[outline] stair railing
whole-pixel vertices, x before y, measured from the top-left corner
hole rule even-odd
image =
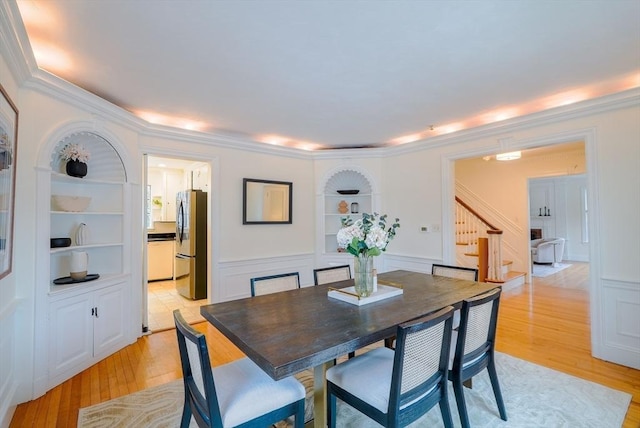
[[[482,257],[479,256],[479,272],[486,272],[486,277],[479,277],[480,281],[485,282],[493,282],[500,283],[504,282],[503,278],[502,267],[503,262],[502,255],[502,231],[493,225],[462,200],[456,196],[456,243],[463,244],[467,246],[466,254],[478,255],[484,253]],[[480,248],[479,242],[485,242],[486,248]]]

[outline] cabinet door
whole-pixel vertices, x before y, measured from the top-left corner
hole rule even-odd
[[[52,379],[63,377],[66,371],[74,370],[93,358],[93,320],[92,316],[93,300],[91,292],[50,303],[50,343],[49,372]]]
[[[147,245],[148,250],[147,254],[148,258],[148,281],[167,279],[173,279],[174,249],[174,241],[157,241],[155,242],[149,242]]]
[[[176,221],[176,195],[178,192],[186,189],[184,182],[184,176],[182,171],[168,171],[166,176],[165,197],[165,221]]]
[[[119,344],[124,343],[124,333],[125,319],[124,307],[125,303],[124,298],[123,285],[119,284],[95,292],[94,305],[96,312],[94,316],[94,354],[96,358],[101,358],[110,354],[117,349]]]

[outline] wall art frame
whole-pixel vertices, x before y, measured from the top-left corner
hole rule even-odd
[[[0,83],[0,279],[10,274],[12,270],[15,203],[16,157],[18,130],[18,109]]]

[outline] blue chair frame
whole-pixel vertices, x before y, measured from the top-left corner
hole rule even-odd
[[[397,345],[395,351],[385,348],[380,348],[359,356],[328,370],[327,391],[327,411],[329,428],[336,428],[336,398],[340,399],[385,427],[398,427],[408,425],[421,417],[437,404],[439,404],[445,427],[452,427],[453,423],[448,402],[448,381],[447,377],[451,340],[453,307],[449,306],[428,316],[399,325],[397,329]],[[331,376],[331,370],[349,370],[350,364],[357,368],[361,358],[367,358],[377,352],[378,356],[393,354],[393,371],[391,375],[391,387],[387,412],[382,411],[329,380]],[[409,336],[437,326],[444,322],[440,352],[438,356],[438,369],[427,379],[413,386],[403,393],[401,389],[404,375],[409,375],[410,370],[403,367],[407,342]]]
[[[330,267],[314,269],[313,271],[314,277],[314,284],[319,285],[331,282],[342,280],[347,280],[352,278],[351,273],[350,265],[346,265],[334,266]],[[341,275],[339,279],[333,279],[329,281],[325,280],[321,278],[323,273],[331,272],[332,270],[337,272],[342,271],[343,275]]]
[[[452,382],[462,426],[468,428],[470,424],[466,408],[463,384],[486,368],[488,373],[499,411],[502,420],[507,421],[507,415],[499,384],[495,363],[495,338],[501,289],[497,288],[472,299],[464,300],[461,312],[460,326],[457,332],[453,331],[453,340],[455,340],[455,351],[448,378]],[[486,335],[481,339],[468,336],[469,326],[472,321],[474,325],[481,325],[483,321],[487,323]],[[492,305],[489,320],[482,320],[483,314],[471,314],[474,308],[483,305]],[[472,344],[473,349],[465,349],[469,340]]]
[[[251,284],[251,296],[253,297],[265,294],[270,294],[274,292],[286,291],[300,287],[299,272],[293,272],[291,273],[280,274],[261,277],[251,278],[250,282]],[[287,286],[268,293],[259,292],[258,287],[259,283],[263,281],[269,281],[269,282],[280,279],[286,279],[289,277],[295,277],[295,287],[291,287]]]
[[[205,335],[192,328],[184,319],[178,309],[173,311],[183,374],[185,393],[183,410],[180,427],[189,428],[192,415],[199,427],[222,427],[223,423],[207,346]],[[303,396],[301,399],[284,405],[243,423],[237,427],[250,428],[264,428],[291,416],[295,417],[295,428],[304,428],[304,408],[305,400]],[[195,345],[198,351],[201,378],[204,390],[201,392],[195,379],[193,371],[197,369],[191,365],[187,348],[187,341]]]

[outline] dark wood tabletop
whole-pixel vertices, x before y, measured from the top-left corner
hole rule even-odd
[[[353,285],[353,280],[349,280],[227,302],[205,305],[200,308],[201,315],[218,329],[259,366],[274,379],[278,380],[328,361],[394,335],[398,324],[422,316],[450,305],[459,308],[463,300],[496,288],[497,284],[488,284],[406,271],[393,271],[377,275],[379,284],[402,285],[403,294],[380,301],[359,306],[328,297],[328,287],[342,288]]]

